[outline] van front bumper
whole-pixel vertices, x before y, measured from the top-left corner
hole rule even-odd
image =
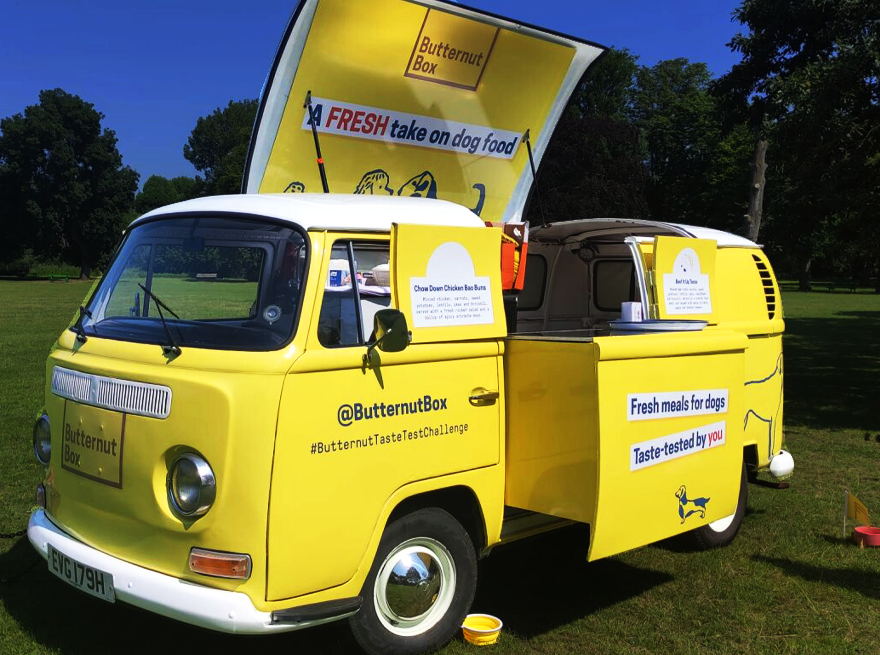
[[[343,618],[355,612],[333,612],[333,616],[327,616],[327,612],[309,613],[309,606],[292,610],[283,610],[277,613],[265,612],[256,609],[249,597],[243,593],[210,588],[140,567],[103,553],[69,536],[50,521],[44,510],[40,509],[32,513],[27,530],[29,541],[43,557],[48,560],[48,545],[81,563],[112,575],[116,599],[164,616],[208,629],[234,634],[258,634],[296,630]],[[291,621],[284,613],[296,612],[296,619]]]

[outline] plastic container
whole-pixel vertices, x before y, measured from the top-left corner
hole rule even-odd
[[[852,537],[855,542],[861,546],[874,547],[880,546],[880,528],[869,526],[858,526],[854,528]]]
[[[502,621],[496,617],[485,614],[471,614],[466,617],[462,626],[464,639],[469,643],[480,646],[492,645],[496,643],[503,625]]]

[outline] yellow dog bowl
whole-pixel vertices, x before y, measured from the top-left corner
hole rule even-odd
[[[501,620],[493,616],[485,614],[469,614],[462,625],[463,635],[467,642],[476,645],[481,646],[494,644],[497,640],[503,624]]]

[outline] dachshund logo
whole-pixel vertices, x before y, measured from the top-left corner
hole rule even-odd
[[[683,484],[675,494],[678,499],[678,511],[682,525],[686,519],[695,514],[699,514],[701,518],[705,518],[707,502],[711,499],[702,497],[690,499],[687,496],[686,488]]]

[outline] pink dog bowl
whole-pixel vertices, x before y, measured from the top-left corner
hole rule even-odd
[[[854,528],[853,535],[853,539],[857,544],[861,544],[865,546],[880,546],[880,528],[868,526],[858,526]]]

